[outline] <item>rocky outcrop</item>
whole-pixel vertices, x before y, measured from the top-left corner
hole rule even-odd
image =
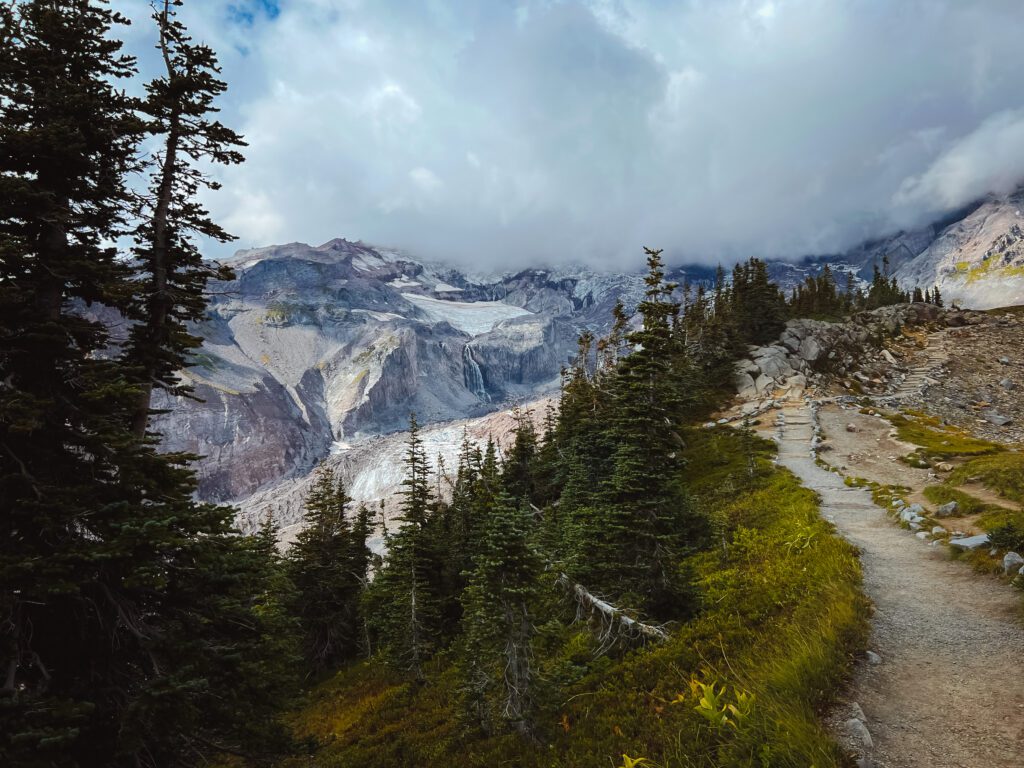
[[[736,364],[733,383],[741,399],[751,401],[782,395],[800,395],[812,383],[820,383],[824,377],[848,377],[860,387],[884,386],[893,377],[892,355],[882,347],[883,341],[899,332],[901,328],[948,322],[951,317],[957,322],[967,322],[964,312],[944,310],[931,304],[903,304],[855,314],[845,322],[836,323],[807,319],[789,320],[776,343],[759,347],[751,347],[747,357]],[[966,313],[970,320],[974,314]]]

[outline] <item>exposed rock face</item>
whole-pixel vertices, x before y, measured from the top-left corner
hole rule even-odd
[[[1024,189],[1009,195],[988,199],[962,219],[946,227],[926,249],[896,272],[897,280],[907,288],[937,285],[947,302],[955,301],[962,306],[983,309],[1024,303]]]
[[[304,475],[338,443],[356,443],[371,436],[405,429],[411,411],[425,424],[483,415],[510,400],[530,400],[558,387],[560,371],[574,356],[578,332],[585,327],[601,332],[611,319],[611,308],[620,298],[630,308],[644,293],[640,275],[528,270],[489,281],[473,280],[450,268],[420,263],[396,253],[336,239],[319,247],[294,244],[241,252],[231,262],[237,278],[214,288],[207,320],[194,330],[204,339],[193,367],[181,374],[193,382],[201,402],[186,400],[158,403],[169,411],[154,422],[168,450],[185,450],[207,457],[198,463],[201,497],[219,501],[238,500],[279,479]]]
[[[896,333],[900,328],[935,323],[946,323],[948,317],[963,318],[963,313],[944,310],[929,304],[903,304],[855,314],[847,322],[835,323],[806,319],[788,321],[777,343],[750,349],[749,357],[737,363],[732,381],[741,399],[752,400],[771,397],[777,394],[801,394],[811,381],[820,381],[822,375],[849,376],[859,382],[858,386],[884,386],[893,375],[891,354],[880,346],[883,339]]]

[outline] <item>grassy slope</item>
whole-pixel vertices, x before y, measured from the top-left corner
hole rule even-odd
[[[888,417],[897,428],[899,438],[920,447],[908,460],[927,466],[936,459],[963,458],[967,460],[955,469],[943,483],[925,488],[923,494],[935,505],[957,500],[961,514],[983,514],[977,521],[981,528],[989,533],[995,546],[1001,549],[1024,549],[1024,511],[1013,510],[978,500],[958,487],[970,481],[978,482],[1011,502],[1024,503],[1024,453],[984,440],[972,437],[961,430],[941,423],[936,419],[920,412],[910,411]],[[995,568],[994,562],[979,555],[976,559],[989,571]]]
[[[544,694],[536,744],[508,734],[486,738],[459,725],[457,676],[446,658],[436,660],[425,685],[416,687],[371,660],[343,671],[316,688],[293,719],[297,733],[322,744],[313,757],[290,760],[289,766],[619,766],[624,754],[663,766],[830,766],[842,763],[836,747],[818,723],[816,712],[840,685],[853,655],[865,642],[869,606],[860,591],[860,569],[853,550],[819,517],[815,498],[788,473],[770,466],[767,443],[755,442],[757,472],[749,478],[747,449],[733,430],[715,429],[692,436],[688,479],[698,501],[715,516],[721,527],[722,549],[697,555],[680,565],[695,574],[704,608],[698,618],[675,630],[670,642],[616,657],[595,657],[590,631],[582,625],[546,630],[536,654],[544,679],[561,682],[560,690]],[[723,702],[746,710],[737,695],[754,694],[754,705],[727,724],[709,710],[698,712],[697,682],[715,684]]]

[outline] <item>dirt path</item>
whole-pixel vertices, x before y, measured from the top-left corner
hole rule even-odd
[[[837,733],[846,745],[866,758],[861,764],[897,768],[1020,768],[1024,763],[1024,631],[1017,619],[1019,594],[977,574],[963,564],[951,561],[940,547],[931,547],[891,523],[866,490],[845,487],[842,478],[817,466],[809,453],[814,430],[810,406],[800,402],[785,405],[780,413],[779,461],[822,497],[822,513],[835,524],[842,535],[861,549],[866,594],[875,602],[871,647],[881,660],[860,662],[848,692],[849,703],[838,707],[834,717]],[[848,720],[858,713],[852,703],[860,705],[873,745],[869,746]]]

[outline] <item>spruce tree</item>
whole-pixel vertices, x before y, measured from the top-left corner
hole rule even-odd
[[[423,680],[423,667],[438,646],[442,612],[438,586],[442,581],[442,550],[432,525],[435,508],[429,487],[429,470],[416,417],[410,417],[410,433],[400,511],[400,528],[385,541],[388,549],[382,568],[372,583],[365,600],[367,621],[376,645],[389,663],[408,671],[418,680]]]
[[[502,478],[506,492],[521,506],[527,506],[533,502],[536,496],[535,464],[537,452],[537,436],[531,415],[516,407],[513,416],[516,424],[513,441],[502,464]]]
[[[598,580],[594,587],[613,593],[633,595],[649,610],[663,616],[678,610],[686,587],[677,577],[677,561],[688,548],[697,545],[705,532],[686,497],[677,487],[682,441],[679,431],[687,416],[687,403],[697,380],[685,354],[677,352],[672,326],[679,307],[672,299],[673,285],[665,283],[660,251],[647,249],[649,273],[645,279],[647,287],[645,298],[638,307],[643,326],[628,337],[634,351],[622,360],[613,382],[612,436],[615,447],[611,474],[608,479],[596,527],[592,570]]]
[[[282,699],[287,662],[271,635],[282,626],[264,600],[271,573],[261,547],[231,530],[231,510],[194,502],[195,479],[186,456],[159,454],[130,430],[139,395],[137,368],[122,357],[107,328],[81,310],[92,302],[123,312],[135,305],[140,287],[111,244],[124,232],[130,197],[126,183],[143,126],[119,84],[135,70],[111,32],[124,21],[103,3],[84,0],[28,0],[3,9],[0,49],[0,375],[0,540],[5,694],[0,711],[0,762],[5,764],[170,766],[232,752],[259,753],[282,746],[273,716]]]

